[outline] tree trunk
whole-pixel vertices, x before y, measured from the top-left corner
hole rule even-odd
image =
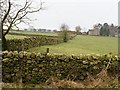
[[[7,45],[5,36],[2,35],[2,51],[8,50],[7,49]]]

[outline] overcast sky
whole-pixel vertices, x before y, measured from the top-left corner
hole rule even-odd
[[[46,7],[46,10],[41,11],[37,13],[35,13],[29,16],[33,19],[38,19],[34,21],[30,24],[32,25],[36,28],[56,29],[59,29],[60,25],[64,23],[68,25],[72,31],[73,29],[74,31],[75,26],[80,25],[83,30],[83,31],[87,31],[88,29],[92,28],[94,24],[99,23],[104,24],[102,23],[106,23],[105,22],[109,24],[114,23],[112,24],[117,25],[118,23],[118,1],[120,0],[41,0],[45,2],[43,6]],[[37,4],[35,5],[38,5],[38,0],[34,0],[32,1],[36,1]]]

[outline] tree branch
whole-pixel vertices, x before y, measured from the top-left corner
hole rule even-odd
[[[3,25],[4,21],[8,18],[7,17],[9,14],[11,7],[11,5],[10,0],[9,0],[8,4],[9,4],[8,10],[7,11],[3,18],[2,22],[1,23],[2,34],[4,37]]]
[[[7,31],[5,31],[3,32],[3,36],[4,36],[10,31],[11,27],[15,26],[15,27],[22,22],[24,23],[26,22],[22,19],[28,19],[28,20],[30,19],[25,16],[29,13],[32,13],[40,11],[42,8],[42,6],[43,2],[40,3],[40,7],[37,9],[34,8],[34,9],[31,7],[30,7],[32,3],[32,1],[30,0],[26,0],[26,1],[23,7],[22,7],[17,11],[17,8],[16,10],[17,12],[15,14],[15,9],[13,13],[11,13],[12,11],[10,13],[11,7],[10,0],[9,1],[9,8],[5,16],[4,17],[6,18],[2,20],[5,21],[6,20],[7,23],[8,21],[9,25]],[[8,20],[7,21],[6,19],[9,14]],[[11,5],[15,7],[13,9],[17,7],[13,5]],[[5,23],[4,21],[3,23]]]
[[[34,10],[30,11],[28,11],[28,13],[32,13],[37,12],[43,9],[42,6],[44,2],[41,2],[40,5],[39,9]]]
[[[17,17],[18,17],[19,13],[26,7],[28,2],[27,1],[27,0],[26,1],[26,2],[23,8],[19,9],[15,16],[11,22],[10,25],[7,30],[3,35],[4,36],[9,32],[12,26],[12,25]]]

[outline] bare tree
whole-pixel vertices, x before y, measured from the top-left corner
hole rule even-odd
[[[26,22],[31,20],[30,19],[28,16],[28,14],[29,14],[33,13],[38,12],[43,9],[42,4],[43,6],[43,2],[40,1],[40,3],[39,7],[33,7],[33,3],[32,0],[27,0],[23,2],[21,3],[23,4],[17,3],[19,1],[9,0],[1,0],[0,3],[0,32],[2,33],[1,37],[2,35],[2,46],[3,50],[7,49],[6,40],[5,36],[7,35],[12,28],[20,28],[17,26],[21,23],[29,24]],[[6,28],[6,29],[4,28],[5,26]]]
[[[61,35],[63,39],[64,42],[67,42],[69,37],[68,33],[69,29],[68,25],[64,24],[63,23],[60,27]]]
[[[77,34],[79,34],[81,30],[81,27],[80,26],[76,26],[75,29]]]

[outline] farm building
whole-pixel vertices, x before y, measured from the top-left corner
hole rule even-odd
[[[115,27],[111,26],[109,28],[109,36],[116,37],[114,36],[118,34],[118,29],[115,25]]]
[[[93,29],[89,29],[88,34],[89,35],[94,35],[94,30]]]
[[[95,28],[93,29],[89,29],[88,34],[89,35],[100,35],[100,29]]]
[[[120,27],[117,27],[117,31],[115,33],[115,37],[119,37],[120,39]]]
[[[116,37],[114,36],[118,36],[118,26],[114,26],[113,24],[111,25],[110,25],[107,27],[109,31],[109,36]],[[100,34],[101,27],[94,26],[94,28],[93,29],[89,29],[88,34],[89,35],[99,36]],[[104,27],[103,25],[102,27]]]
[[[89,29],[88,34],[89,35],[97,35],[95,36],[100,35],[101,24],[97,24],[99,25],[96,25],[92,28],[94,29]]]
[[[81,32],[82,35],[87,35],[87,32]]]

